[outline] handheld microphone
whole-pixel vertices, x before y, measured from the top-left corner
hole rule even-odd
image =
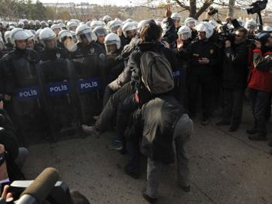
[[[52,190],[55,184],[58,180],[59,178],[59,174],[57,170],[51,167],[47,168],[31,183],[29,187],[25,189],[23,193],[21,194],[20,199],[15,203],[20,204],[41,204],[44,200],[49,194]]]

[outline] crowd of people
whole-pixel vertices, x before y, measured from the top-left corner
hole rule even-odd
[[[249,93],[254,122],[247,131],[249,139],[255,141],[267,140],[266,124],[270,116],[272,84],[272,26],[265,26],[261,32],[254,20],[242,21],[228,18],[224,24],[208,19],[199,22],[190,16],[182,24],[180,13],[172,13],[167,7],[164,20],[148,19],[137,22],[130,19],[123,21],[106,16],[99,20],[93,20],[85,23],[75,19],[65,22],[61,20],[43,22],[23,19],[17,25],[0,23],[0,92],[4,107],[14,121],[25,122],[27,103],[19,101],[20,93],[26,93],[26,98],[33,98],[40,91],[33,89],[23,92],[16,91],[28,87],[32,87],[37,83],[67,81],[71,79],[85,81],[79,92],[78,97],[74,98],[70,92],[54,102],[59,104],[44,112],[65,113],[68,109],[72,112],[64,117],[52,119],[59,125],[71,125],[77,116],[71,110],[76,107],[80,110],[79,119],[83,131],[96,136],[104,132],[111,126],[115,126],[118,135],[108,147],[130,155],[125,171],[134,178],[139,178],[140,152],[147,157],[147,187],[142,196],[150,203],[155,203],[158,198],[158,189],[162,164],[174,162],[176,157],[178,168],[178,183],[185,192],[190,191],[188,160],[184,147],[193,131],[193,120],[201,114],[201,125],[209,125],[215,109],[222,109],[221,120],[215,124],[219,126],[229,126],[229,131],[234,132],[238,130],[242,121],[243,105],[246,89]],[[104,84],[103,89],[93,92],[83,90],[94,87],[98,81],[89,81],[90,77],[101,77]],[[69,64],[67,60],[73,63],[74,68],[61,77]],[[44,67],[43,73],[35,74],[37,65]],[[103,98],[96,107],[97,100],[102,93]],[[59,60],[64,60],[66,64],[62,69]],[[81,101],[76,106],[70,105],[77,100]],[[39,114],[33,114],[36,121]],[[201,102],[201,113],[198,107]],[[32,106],[39,107],[41,103]],[[64,106],[69,107],[63,111]],[[97,107],[102,110],[97,112]],[[18,121],[18,117],[24,118]],[[72,97],[67,100],[68,95]]]

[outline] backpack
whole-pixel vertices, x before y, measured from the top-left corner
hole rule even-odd
[[[142,53],[140,60],[140,66],[142,78],[142,81],[151,94],[162,94],[171,91],[174,87],[174,80],[171,66],[169,62],[163,54],[151,51],[146,51]]]

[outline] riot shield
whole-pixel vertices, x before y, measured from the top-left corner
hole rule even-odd
[[[40,84],[42,92],[42,98],[45,105],[46,114],[48,118],[50,126],[51,132],[51,138],[54,142],[60,137],[61,133],[65,133],[78,130],[80,125],[78,110],[79,109],[76,103],[76,94],[75,87],[73,81],[73,74],[74,70],[73,65],[69,60],[65,59],[57,59],[55,60],[51,60],[44,62],[40,62],[38,65],[38,71],[40,80]]]
[[[10,85],[12,91],[12,95],[11,106],[7,108],[10,115],[14,123],[19,129],[18,133],[21,134],[21,138],[23,143],[25,143],[26,138],[29,133],[37,131],[41,128],[43,119],[42,115],[41,96],[41,89],[40,91],[38,76],[35,64],[31,64],[29,61],[24,58],[15,58],[11,61],[10,72],[10,79],[8,79],[8,85]]]
[[[81,122],[85,124],[91,124],[93,121],[93,116],[97,115],[101,112],[102,108],[102,101],[104,90],[105,84],[106,84],[105,80],[105,76],[103,68],[103,60],[96,54],[86,56],[74,59],[73,60],[74,65],[75,69],[75,81],[77,89],[77,94],[79,99],[80,107],[81,118]]]

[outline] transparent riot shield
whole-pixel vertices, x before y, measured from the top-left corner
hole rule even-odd
[[[10,70],[10,76],[8,84],[12,91],[12,95],[11,106],[7,108],[12,120],[18,129],[18,135],[24,144],[26,142],[27,138],[31,133],[38,132],[43,125],[43,114],[41,102],[41,89],[40,91],[38,76],[35,64],[32,64],[27,60],[23,58],[13,59],[9,68]]]
[[[74,59],[73,60],[74,65],[75,69],[75,79],[77,90],[77,94],[79,99],[80,107],[81,118],[81,122],[85,124],[90,124],[94,121],[93,117],[97,115],[101,112],[102,108],[102,102],[105,84],[106,84],[105,80],[105,76],[103,68],[103,60],[98,55],[94,54],[95,55],[89,55],[82,57]]]
[[[67,134],[72,132],[73,133],[79,129],[80,123],[78,111],[79,108],[77,104],[76,92],[73,79],[74,71],[73,64],[69,60],[65,59],[58,59],[54,60],[50,60],[45,62],[40,62],[38,66],[38,71],[40,80],[40,84],[42,92],[42,98],[45,105],[46,114],[49,121],[51,132],[51,139],[54,141],[58,140],[62,133]]]

